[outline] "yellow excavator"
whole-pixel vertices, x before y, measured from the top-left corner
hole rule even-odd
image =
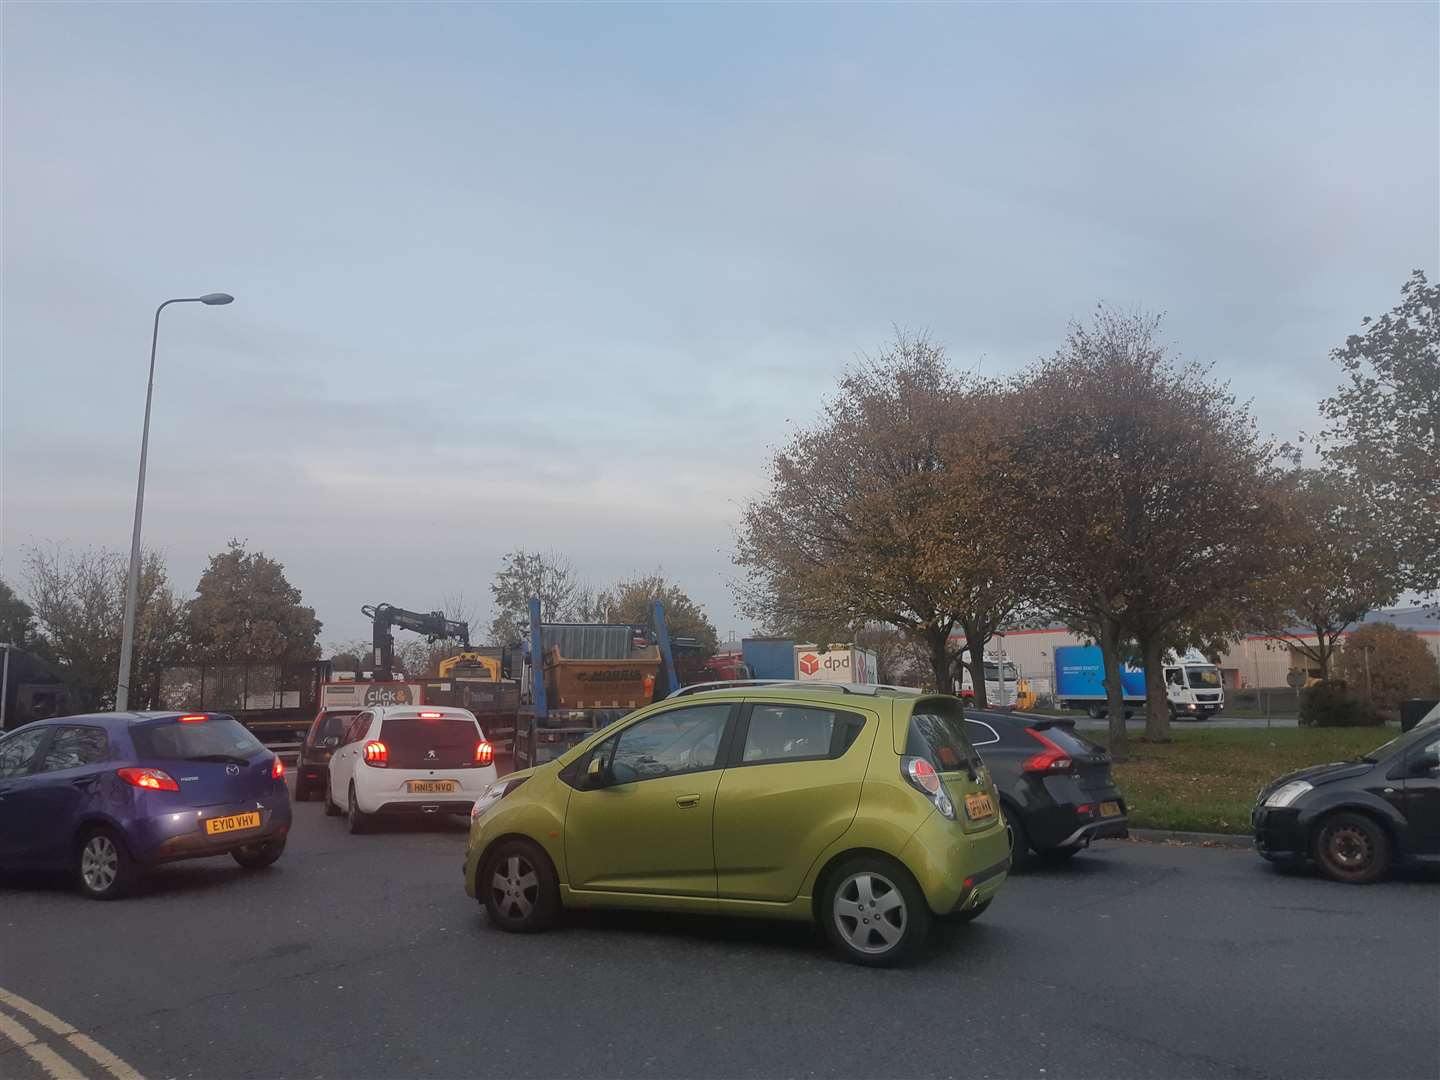
[[[499,649],[482,651],[464,651],[440,661],[438,665],[438,677],[442,679],[461,678],[487,680],[493,682],[502,682],[502,660]]]

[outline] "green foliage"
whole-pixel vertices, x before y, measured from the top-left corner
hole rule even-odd
[[[1300,695],[1299,724],[1304,727],[1350,727],[1373,726],[1383,723],[1383,717],[1351,689],[1344,680],[1328,680],[1303,690]]]
[[[8,583],[0,579],[0,643],[12,644],[27,649],[33,649],[40,642],[33,611],[15,592]]]
[[[286,580],[283,565],[260,552],[247,552],[243,541],[232,539],[223,552],[213,555],[198,584],[188,612],[194,658],[210,662],[282,663],[315,659],[319,654],[317,638],[321,625],[312,608],[303,605],[301,591]]]
[[[605,621],[650,625],[652,621],[653,602],[658,599],[663,603],[668,631],[674,637],[693,637],[699,641],[703,655],[711,655],[718,647],[718,633],[705,612],[679,585],[668,580],[660,570],[653,573],[622,580],[596,594],[592,603]]]
[[[490,642],[498,647],[518,641],[529,621],[528,604],[532,596],[541,599],[541,622],[593,621],[589,608],[590,594],[568,558],[555,551],[537,552],[516,549],[503,557],[501,569],[496,573],[491,585],[492,600],[495,613],[490,630]]]
[[[1397,551],[1407,587],[1422,592],[1440,591],[1440,285],[1429,284],[1423,271],[1415,270],[1402,288],[1401,304],[1378,318],[1363,318],[1364,329],[1331,353],[1348,379],[1320,408],[1330,426],[1321,434],[1326,462],[1349,484],[1366,514],[1380,524]]]

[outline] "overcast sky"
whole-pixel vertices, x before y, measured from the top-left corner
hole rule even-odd
[[[1440,6],[1412,5],[687,6],[33,5],[3,5],[3,576],[19,579],[23,547],[41,541],[128,548],[152,309],[163,298],[228,290],[232,307],[172,306],[162,324],[145,525],[145,542],[165,550],[176,586],[191,590],[208,554],[236,535],[284,562],[334,643],[368,635],[364,602],[428,609],[458,591],[482,605],[501,553],[520,545],[565,551],[595,583],[662,566],[706,606],[722,635],[747,631],[728,590],[734,523],[791,420],[808,421],[844,366],[903,327],[930,332],[961,366],[1000,376],[1057,347],[1067,322],[1101,301],[1167,311],[1167,335],[1182,354],[1212,362],[1277,434],[1314,427],[1315,405],[1338,381],[1326,350],[1397,300],[1408,272],[1440,263]]]

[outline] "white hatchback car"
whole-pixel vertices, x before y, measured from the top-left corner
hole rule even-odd
[[[474,715],[466,709],[436,706],[388,706],[370,708],[358,714],[347,727],[330,761],[324,808],[331,817],[347,814],[351,833],[365,832],[377,816],[407,816],[469,813],[476,799],[497,778],[493,750]]]

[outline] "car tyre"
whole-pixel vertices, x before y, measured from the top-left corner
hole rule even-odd
[[[1321,872],[1333,880],[1353,884],[1367,884],[1380,879],[1388,871],[1391,860],[1391,843],[1388,833],[1374,820],[1362,814],[1347,812],[1335,812],[1322,819],[1314,832],[1313,853]]]
[[[1004,807],[1004,816],[1010,847],[1010,871],[1016,873],[1023,873],[1034,867],[1037,860],[1031,848],[1031,843],[1026,829],[1018,814],[1008,807]]]
[[[821,898],[820,915],[827,937],[835,951],[847,961],[867,966],[894,966],[910,962],[918,956],[929,938],[933,917],[926,898],[907,870],[896,862],[876,856],[862,855],[846,859],[827,876],[827,883]]]
[[[324,790],[323,797],[324,809],[326,816],[337,817],[341,816],[344,811],[332,800],[330,785],[327,779]]]
[[[372,815],[367,814],[359,809],[355,789],[353,783],[349,786],[347,820],[349,832],[353,835],[367,834],[371,829],[373,821]]]
[[[126,895],[132,888],[139,875],[139,868],[132,858],[122,837],[111,828],[97,828],[83,835],[76,849],[75,873],[80,890],[88,897],[99,900],[114,900]]]
[[[258,870],[268,867],[277,861],[285,850],[286,841],[282,838],[258,842],[235,849],[231,854],[236,863],[247,870]]]
[[[503,841],[495,845],[482,861],[477,874],[476,889],[477,897],[485,908],[491,925],[503,931],[514,933],[534,933],[546,929],[554,923],[560,910],[558,880],[549,858],[534,843],[518,838]]]

